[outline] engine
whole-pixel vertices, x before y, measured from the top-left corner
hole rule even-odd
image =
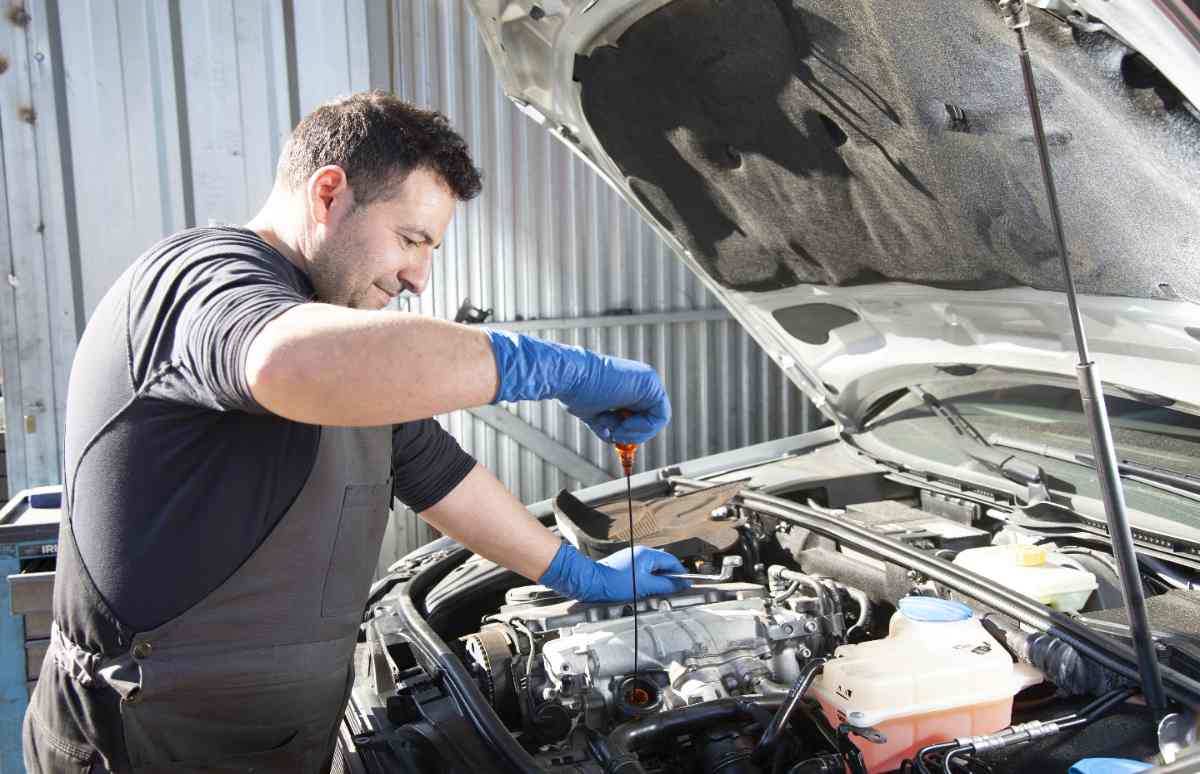
[[[684,592],[639,601],[637,666],[635,671],[632,605],[589,604],[565,599],[541,586],[510,589],[505,604],[480,631],[465,638],[466,651],[495,706],[526,727],[538,728],[546,742],[562,738],[578,723],[602,731],[619,722],[654,712],[731,697],[785,693],[812,657],[827,655],[846,638],[848,609],[853,622],[862,618],[851,591],[830,580],[819,580],[773,568],[777,591],[760,584],[741,582],[701,583]]]
[[[695,772],[699,774],[823,774],[983,770],[982,754],[1001,764],[995,771],[1068,770],[1072,761],[1050,759],[1080,753],[1052,738],[1122,708],[1134,689],[1120,675],[1085,657],[1055,632],[1032,632],[1004,610],[990,608],[931,574],[931,556],[974,573],[999,588],[1044,598],[1061,611],[1075,611],[1099,594],[1090,553],[1066,553],[956,500],[931,496],[850,503],[840,510],[812,501],[793,516],[781,499],[771,513],[727,505],[736,488],[723,485],[682,491],[638,504],[638,540],[667,548],[698,573],[721,563],[721,575],[706,575],[683,592],[643,599],[634,604],[587,603],[563,598],[545,586],[512,586],[515,576],[477,556],[447,572],[422,598],[429,622],[457,641],[455,651],[515,742],[547,772],[569,774]],[[475,763],[438,770],[435,761],[452,758],[466,715],[454,695],[442,691],[420,663],[396,661],[388,669],[398,680],[384,710],[425,758],[412,762],[412,770],[474,771]],[[624,502],[585,507],[561,493],[555,505],[560,529],[593,557],[621,549]],[[1103,739],[1118,739],[1121,750],[1141,750],[1147,724],[1115,718],[1104,728]],[[384,607],[377,638],[391,656],[404,654],[404,637],[388,640]],[[963,764],[948,744],[960,738],[972,739],[971,763]],[[875,534],[889,539],[887,550],[875,551]]]

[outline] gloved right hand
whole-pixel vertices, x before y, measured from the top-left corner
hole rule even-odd
[[[582,555],[572,546],[564,541],[538,582],[557,591],[565,596],[587,602],[626,602],[633,599],[633,581],[630,565],[636,565],[638,598],[684,590],[690,586],[689,581],[654,575],[656,571],[682,573],[687,571],[676,557],[666,552],[639,545],[632,552],[627,548],[597,562]]]
[[[524,335],[488,330],[496,362],[499,386],[493,402],[558,398],[570,413],[580,418],[602,441],[640,444],[652,439],[671,419],[671,406],[666,392],[655,370],[644,363],[597,354],[588,350]],[[623,409],[629,414],[617,413]]]

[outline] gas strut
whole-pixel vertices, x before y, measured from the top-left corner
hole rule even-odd
[[[1146,612],[1140,573],[1135,553],[1101,381],[1089,353],[1071,271],[1061,217],[1029,53],[1024,32],[1031,22],[1025,0],[1000,0],[999,7],[1006,22],[1016,35],[1025,91],[1032,122],[1048,203],[1064,277],[1066,294],[1079,360],[1076,369],[1082,404],[1084,408],[1107,520],[1109,535],[1120,571],[1123,596],[1128,613],[1143,695],[1159,721],[1166,712],[1167,702]]]

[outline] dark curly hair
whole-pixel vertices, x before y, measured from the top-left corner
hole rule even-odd
[[[280,156],[276,177],[290,190],[300,190],[316,170],[327,165],[338,165],[345,171],[348,183],[354,193],[356,208],[391,195],[413,169],[426,168],[441,176],[458,200],[467,201],[477,196],[481,189],[481,171],[473,165],[465,140],[451,128],[447,119],[440,113],[419,108],[384,91],[370,91],[348,95],[323,104],[304,117],[293,131]]]

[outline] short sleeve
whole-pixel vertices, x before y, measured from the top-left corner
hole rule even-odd
[[[434,506],[453,490],[474,468],[476,461],[460,447],[456,440],[433,419],[424,419],[396,425],[393,429],[393,468],[395,497],[416,512],[421,512]]]
[[[310,298],[305,278],[287,260],[263,243],[258,247],[246,236],[231,243],[221,242],[149,263],[131,294],[130,318],[131,358],[135,382],[145,394],[212,410],[266,413],[251,394],[245,368],[249,349],[256,336],[271,320]]]

